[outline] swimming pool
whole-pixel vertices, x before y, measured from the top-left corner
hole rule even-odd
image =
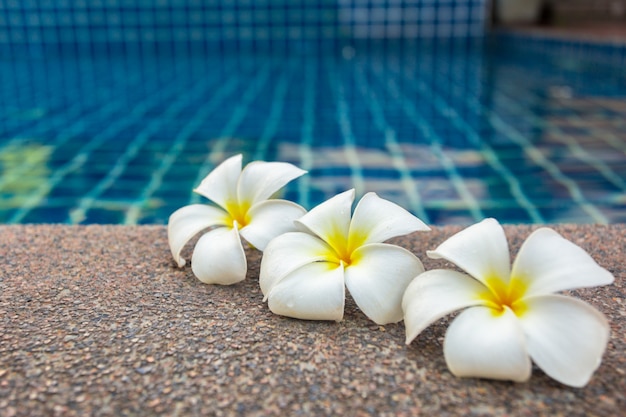
[[[287,187],[284,196],[309,208],[352,186],[361,194],[370,190],[405,207],[429,224],[467,224],[492,215],[504,223],[613,223],[626,221],[626,80],[623,49],[592,46],[582,50],[509,36],[496,36],[483,40],[422,43],[390,42],[355,44],[324,52],[295,54],[206,53],[192,50],[175,50],[61,54],[5,52],[0,62],[0,223],[66,223],[161,224],[178,207],[203,200],[190,192],[214,166],[232,154],[243,153],[245,162],[255,159],[289,161],[310,172]]]

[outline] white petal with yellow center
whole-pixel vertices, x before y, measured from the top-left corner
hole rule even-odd
[[[244,250],[241,243],[237,228],[220,228],[212,230],[202,236],[197,243],[192,256],[191,264],[194,275],[201,281],[208,284],[215,284],[228,285],[236,283],[245,279],[247,270],[247,263]]]
[[[237,195],[237,184],[241,173],[242,161],[242,155],[240,154],[229,158],[213,169],[194,191],[219,205],[227,211],[229,206],[238,202]]]
[[[521,382],[528,380],[531,374],[531,362],[526,349],[524,333],[519,322],[514,314],[508,308],[497,314],[490,308],[479,306],[471,307],[458,315],[450,325],[446,333],[444,341],[444,354],[448,367],[453,374],[460,377],[477,377],[516,381]]]
[[[260,282],[262,291],[270,302],[280,288],[289,288],[289,297],[282,295],[279,303],[273,301],[274,310],[281,310],[281,314],[299,318],[314,318],[331,317],[335,320],[342,318],[334,312],[329,316],[323,310],[327,308],[325,303],[316,301],[328,284],[319,280],[329,273],[318,276],[324,268],[334,271],[331,275],[337,278],[336,269],[345,270],[345,283],[343,273],[340,278],[343,285],[342,294],[347,286],[360,309],[371,319],[380,325],[402,320],[401,298],[408,283],[424,270],[421,262],[411,252],[399,247],[378,242],[382,240],[419,229],[423,229],[425,225],[401,208],[380,198],[373,193],[366,195],[358,206],[356,215],[352,218],[351,211],[355,194],[354,190],[348,190],[319,205],[294,222],[302,233],[288,233],[271,240],[265,250],[261,265]],[[302,280],[311,280],[311,284],[295,283],[295,276]],[[327,295],[334,301],[336,294],[336,289]],[[304,310],[300,310],[297,303],[302,303]],[[310,295],[305,292],[313,289]],[[284,289],[280,294],[286,294]]]
[[[431,229],[423,223],[423,222],[400,206],[379,197],[375,193],[371,192],[365,195],[359,202],[356,207],[351,222],[350,233],[348,247],[353,248],[369,243],[383,242],[391,238],[408,234],[417,231],[427,231]]]
[[[289,232],[294,230],[294,221],[306,213],[305,209],[297,204],[284,200],[265,200],[251,207],[248,213],[249,223],[239,231],[243,238],[259,250],[263,251],[270,240],[284,233]]]
[[[406,332],[406,343],[408,344],[414,339],[427,327],[434,322],[455,311],[467,307],[486,304],[485,300],[480,296],[489,291],[483,284],[468,275],[453,270],[429,270],[420,275],[409,284],[402,299],[402,307],[404,311],[404,321]]]
[[[327,260],[328,254],[332,252],[331,248],[318,238],[309,234],[301,232],[291,232],[280,235],[268,243],[265,249],[261,263],[259,279],[260,288],[266,299],[268,294],[276,283],[295,270],[307,264]]]
[[[269,198],[288,183],[294,179],[301,176],[307,172],[289,163],[281,162],[275,162],[253,161],[244,167],[237,184],[237,193],[240,199],[245,198],[251,205]]]
[[[568,297],[557,295],[536,296],[525,300],[528,306],[527,311],[519,318],[527,339],[528,350],[533,360],[547,375],[564,384],[576,387],[581,387],[587,384],[593,373],[599,367],[609,336],[610,330],[607,321],[603,315],[595,309],[582,301]]]
[[[612,283],[614,279],[613,275],[605,269],[599,266],[582,248],[567,240],[551,229],[541,228],[532,233],[523,244],[514,262],[511,274],[512,277],[526,283],[527,287],[526,296],[552,293],[564,290],[605,285]]]
[[[345,268],[345,280],[347,288],[358,306],[368,318],[380,325],[402,321],[403,314],[401,306],[401,302],[404,291],[413,278],[424,271],[422,264],[418,258],[406,249],[393,245],[381,243],[374,243],[357,248],[352,255],[352,263]]]
[[[347,242],[350,224],[352,204],[354,199],[355,193],[353,189],[337,195],[322,203],[311,210],[296,222],[299,227],[316,235],[326,242],[335,249],[340,256],[347,256]]]
[[[191,238],[203,230],[215,226],[224,226],[228,224],[228,214],[224,211],[218,208],[210,206],[198,204],[194,204],[180,208],[171,215],[168,222],[168,239],[171,252],[178,266],[183,267],[186,261],[181,256],[181,251]]]
[[[496,278],[504,283],[508,283],[510,272],[510,262],[508,244],[503,229],[495,219],[486,219],[463,230],[446,240],[433,251],[427,251],[428,256],[435,259],[444,259],[449,261],[461,268],[475,278],[487,285],[490,279]]]
[[[453,271],[429,271],[422,274],[409,285],[403,299],[407,344],[432,322],[455,310],[468,307],[452,322],[445,337],[444,352],[449,369],[456,375],[524,381],[530,377],[531,359],[549,376],[564,384],[582,388],[587,383],[599,365],[609,339],[609,325],[601,313],[580,300],[549,293],[560,290],[609,284],[615,280],[610,273],[596,264],[586,252],[550,229],[542,228],[532,233],[522,246],[510,274],[505,264],[508,260],[508,249],[502,227],[494,219],[488,219],[464,230],[441,244],[435,251],[429,252],[429,256],[449,260],[473,275],[479,282],[466,275]]]
[[[309,320],[330,320],[341,321],[343,317],[345,298],[345,291],[343,266],[324,262],[313,262],[293,271],[272,287],[268,295],[268,306],[273,313],[295,318]]]

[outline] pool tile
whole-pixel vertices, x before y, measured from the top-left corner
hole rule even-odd
[[[246,159],[285,160],[307,169],[310,174],[286,186],[285,195],[309,208],[339,192],[355,187],[360,194],[372,190],[434,223],[470,223],[486,216],[497,216],[502,222],[618,222],[623,220],[626,136],[626,106],[620,97],[626,87],[611,65],[595,70],[583,56],[574,58],[575,68],[561,60],[565,53],[537,45],[524,49],[523,40],[503,38],[490,50],[486,45],[453,46],[409,52],[391,46],[381,51],[358,49],[351,60],[331,54],[309,57],[178,55],[175,60],[150,54],[139,60],[127,56],[57,57],[45,75],[36,61],[22,57],[9,64],[11,81],[26,88],[6,90],[2,98],[14,98],[14,108],[0,104],[0,173],[6,174],[12,145],[36,145],[49,150],[44,161],[22,164],[12,176],[21,179],[21,194],[11,193],[9,180],[0,180],[0,192],[20,209],[3,206],[1,222],[45,221],[45,207],[51,208],[50,221],[72,221],[69,212],[80,213],[81,222],[164,223],[172,209],[203,199],[190,192],[215,165],[229,155],[242,152]],[[513,44],[519,53],[514,55],[506,49]],[[87,80],[83,67],[95,75]],[[485,59],[492,52],[497,60]]]

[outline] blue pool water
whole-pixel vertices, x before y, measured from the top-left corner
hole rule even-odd
[[[129,51],[65,54],[2,51],[0,67],[0,223],[108,223],[123,224],[166,223],[169,215],[179,207],[204,200],[191,191],[216,164],[236,153],[243,153],[245,162],[258,159],[292,162],[310,173],[287,186],[284,196],[310,208],[341,191],[354,187],[360,195],[369,191],[400,204],[430,224],[467,224],[491,216],[505,223],[613,223],[626,221],[626,77],[623,48],[587,47],[583,49],[502,35],[485,41],[456,41],[421,44],[358,44],[312,54],[239,54],[226,49],[219,53],[189,50]]]

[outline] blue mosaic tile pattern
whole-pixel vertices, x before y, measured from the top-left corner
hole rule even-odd
[[[338,0],[339,8],[339,23],[343,32],[353,38],[422,38],[445,37],[463,37],[482,36],[484,32],[486,19],[488,12],[485,1],[480,0],[351,0]]]
[[[287,186],[284,196],[309,208],[353,186],[360,195],[371,190],[400,204],[431,224],[468,224],[492,215],[505,223],[610,223],[626,221],[626,78],[621,65],[597,65],[597,56],[529,47],[524,40],[496,38],[487,42],[428,42],[418,47],[390,43],[307,56],[271,54],[144,54],[13,56],[0,61],[0,223],[165,223],[174,209],[203,199],[190,192],[213,167],[232,154],[243,153],[246,161],[257,159],[289,161],[310,172]]]
[[[210,48],[224,44],[255,49],[282,49],[291,46],[299,49],[331,45],[340,40],[371,38],[462,37],[482,36],[486,13],[485,0],[190,0],[0,0],[0,46],[40,48],[98,48],[114,46],[122,49],[137,44],[147,47],[175,42],[179,45],[197,44]]]

